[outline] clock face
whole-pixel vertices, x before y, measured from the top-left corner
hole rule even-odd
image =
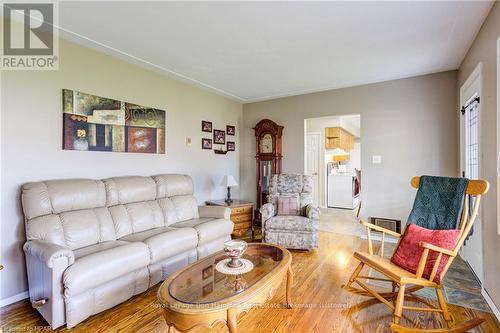
[[[273,139],[271,135],[272,134],[266,134],[261,138],[260,147],[261,153],[272,153],[273,151]]]

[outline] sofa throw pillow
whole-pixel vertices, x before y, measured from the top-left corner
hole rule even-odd
[[[282,196],[278,197],[278,214],[276,215],[299,215],[300,211],[299,206],[299,201],[297,197],[280,197]]]
[[[420,246],[420,242],[425,242],[449,250],[453,250],[460,234],[460,230],[455,229],[447,230],[430,230],[413,224],[409,224],[398,246],[390,261],[409,272],[416,273],[423,250]],[[429,279],[432,270],[438,256],[437,252],[430,250],[422,277]],[[441,274],[445,266],[449,259],[449,256],[443,254],[434,280],[438,285],[441,281]]]

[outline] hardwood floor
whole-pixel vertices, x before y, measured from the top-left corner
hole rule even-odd
[[[353,250],[367,250],[367,242],[357,237],[323,232],[320,236],[320,250],[313,252],[292,251],[293,261],[292,266],[295,274],[292,299],[296,306],[292,309],[285,309],[285,283],[266,307],[254,309],[238,318],[238,332],[390,332],[388,325],[391,321],[391,314],[386,306],[344,291],[340,287],[350,275],[356,263],[352,257]],[[137,296],[122,304],[88,319],[70,331],[76,332],[166,332],[167,330],[160,308],[156,300],[157,285],[145,293]],[[48,327],[42,317],[30,306],[28,301],[22,301],[1,309],[1,326],[4,332],[28,332],[44,330]],[[493,314],[450,305],[451,314],[455,320],[459,322],[478,316],[485,318],[487,322],[476,328],[475,332],[500,332],[500,325]],[[405,311],[401,324],[432,328],[443,327],[445,324],[440,315],[426,314]],[[227,327],[222,323],[218,323],[211,332],[227,332]],[[208,329],[199,329],[194,332],[208,332]],[[69,330],[63,328],[56,331],[64,332]]]

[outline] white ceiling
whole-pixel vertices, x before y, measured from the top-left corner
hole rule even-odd
[[[398,2],[146,2],[142,1],[122,2],[71,2],[59,4],[61,35],[127,60],[219,93],[244,103],[248,102],[401,78],[448,70],[457,69],[492,5],[492,1]]]

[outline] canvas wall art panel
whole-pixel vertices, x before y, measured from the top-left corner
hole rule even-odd
[[[93,95],[77,91],[63,89],[63,149],[70,150],[150,153],[165,154],[166,111]]]

